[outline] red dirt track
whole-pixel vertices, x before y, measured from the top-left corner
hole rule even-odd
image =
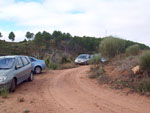
[[[31,111],[28,113],[150,113],[150,97],[141,96],[135,93],[133,94],[129,94],[127,95],[123,89],[123,91],[119,90],[114,90],[107,87],[107,85],[102,85],[98,84],[97,80],[93,80],[88,78],[89,68],[89,66],[81,66],[81,67],[70,69],[65,70],[49,71],[43,73],[39,75],[36,75],[34,81],[32,82],[27,82],[23,83],[17,87],[16,92],[10,94],[8,98],[4,100],[1,96],[0,99],[0,113],[24,113],[25,109]],[[22,102],[18,101],[22,98],[23,98],[24,102]]]

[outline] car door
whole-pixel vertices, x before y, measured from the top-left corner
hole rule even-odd
[[[23,63],[21,59],[21,57],[17,57],[16,60],[16,68],[15,66],[16,70],[16,74],[17,80],[17,84],[21,83],[23,80],[24,73],[23,70]]]
[[[25,80],[30,76],[31,70],[31,64],[30,63],[24,55],[23,57],[21,57],[24,67],[23,65],[23,71],[24,75],[23,76],[23,80]]]

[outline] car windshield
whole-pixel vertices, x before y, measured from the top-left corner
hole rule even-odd
[[[82,55],[78,56],[78,58],[83,59],[87,59],[87,55]]]
[[[0,58],[0,69],[10,69],[13,65],[14,62],[14,58]]]

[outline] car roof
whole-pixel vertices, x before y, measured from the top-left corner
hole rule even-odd
[[[87,56],[85,55],[90,55],[88,54],[80,54],[79,56],[84,55]]]
[[[31,58],[39,60],[40,59],[34,58],[36,57],[29,56],[29,58]]]
[[[0,56],[0,58],[10,58],[23,57],[27,57],[23,55],[10,55],[8,56]]]
[[[29,56],[29,58],[34,58],[36,57]]]

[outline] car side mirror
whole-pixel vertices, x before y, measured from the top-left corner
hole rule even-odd
[[[15,70],[16,70],[20,67],[17,66],[15,66]]]
[[[16,70],[21,67],[16,65],[15,68]]]

